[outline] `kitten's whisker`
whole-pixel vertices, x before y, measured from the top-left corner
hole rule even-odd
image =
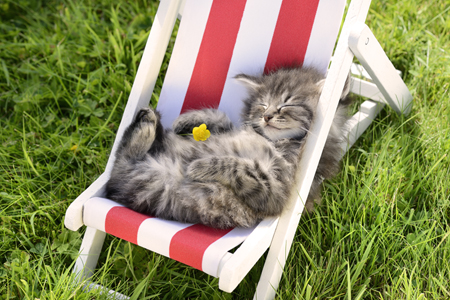
[[[318,136],[314,134],[309,130],[305,128],[301,127],[299,128],[305,131],[309,134],[316,136]]]

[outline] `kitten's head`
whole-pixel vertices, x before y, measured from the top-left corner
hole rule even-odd
[[[311,68],[284,68],[270,74],[259,77],[255,77],[243,74],[237,75],[236,79],[245,84],[249,91],[249,96],[244,102],[244,108],[242,114],[242,118],[245,124],[250,125],[260,134],[273,141],[286,138],[296,139],[299,140],[304,138],[309,130],[315,115],[317,105],[324,83],[324,76],[319,72]]]

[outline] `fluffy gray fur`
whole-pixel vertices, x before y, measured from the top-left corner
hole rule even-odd
[[[173,130],[163,129],[159,113],[149,108],[142,109],[126,131],[116,154],[116,158],[111,177],[106,186],[106,196],[137,211],[162,218],[192,223],[200,223],[217,228],[244,227],[252,226],[265,217],[281,215],[294,185],[296,171],[303,146],[314,117],[324,80],[323,76],[313,68],[293,68],[280,70],[258,78],[242,74],[235,77],[248,87],[249,95],[244,104],[242,115],[243,126],[236,129],[226,115],[215,109],[193,111],[180,115],[173,124]],[[320,198],[320,186],[322,181],[334,175],[339,169],[340,143],[344,137],[343,126],[347,118],[348,101],[344,100],[348,92],[347,83],[318,167],[307,203],[307,209],[312,210],[314,201]],[[204,122],[211,132],[211,138],[202,142],[195,141],[191,136],[179,135],[189,133]]]

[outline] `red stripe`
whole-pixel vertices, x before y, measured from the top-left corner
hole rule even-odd
[[[105,224],[105,231],[110,234],[133,243],[137,245],[137,238],[138,230],[142,222],[147,219],[152,217],[138,213],[128,208],[116,206],[109,210],[106,217]]]
[[[302,66],[306,51],[318,6],[319,0],[284,0],[281,6],[279,15],[275,29],[264,72],[268,73],[280,67],[293,66]]]
[[[247,0],[214,0],[212,5],[192,75],[182,108],[181,113],[185,112],[192,109],[209,108],[217,108],[219,105],[230,63],[245,5]]]
[[[195,224],[178,232],[172,237],[169,250],[169,255],[171,258],[186,264],[197,269],[202,270],[202,261],[204,253],[209,246],[232,230],[233,229],[226,229],[224,230],[211,228],[200,224]]]

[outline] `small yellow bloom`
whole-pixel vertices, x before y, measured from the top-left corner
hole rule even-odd
[[[193,136],[196,141],[203,141],[207,140],[210,136],[211,135],[209,130],[207,130],[206,124],[202,124],[198,127],[194,127],[193,132]]]
[[[78,145],[74,144],[76,145],[74,145],[69,149],[72,151],[76,151],[78,147]]]

